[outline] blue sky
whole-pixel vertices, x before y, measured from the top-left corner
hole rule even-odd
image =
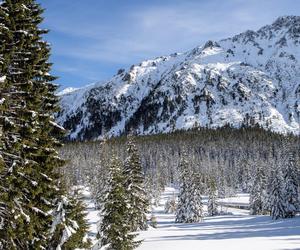
[[[56,82],[61,84],[62,88],[71,86],[78,87],[97,81],[108,79],[117,72],[118,68],[128,68],[133,64],[139,63],[140,61],[175,52],[183,52],[199,45],[208,40],[218,40],[251,29],[255,30],[266,24],[272,23],[278,16],[287,15],[300,15],[300,0],[294,0],[153,0],[42,0],[38,0],[46,10],[44,14],[45,20],[42,26],[50,29],[50,33],[45,37],[52,45],[52,53],[51,60],[54,64],[53,73],[60,78]]]

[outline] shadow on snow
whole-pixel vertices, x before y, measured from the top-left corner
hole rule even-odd
[[[287,219],[281,220],[273,220],[268,216],[240,216],[230,216],[208,217],[202,222],[189,224],[174,223],[170,223],[170,221],[160,222],[158,227],[170,232],[182,231],[180,232],[189,231],[197,232],[192,234],[187,234],[163,236],[157,237],[153,237],[147,241],[192,240],[216,240],[240,238],[263,237],[300,236],[300,218]],[[300,238],[293,238],[285,240],[299,240]],[[210,233],[210,231],[216,231],[216,230],[221,232],[216,232]],[[290,223],[292,219],[294,223]],[[202,231],[198,233],[197,231]],[[300,249],[299,247],[295,249]]]

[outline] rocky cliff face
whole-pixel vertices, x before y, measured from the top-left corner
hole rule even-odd
[[[279,17],[273,24],[265,26],[257,31],[247,31],[231,38],[218,41],[209,41],[205,44],[185,53],[177,53],[142,62],[138,65],[134,65],[127,71],[121,70],[109,81],[99,83],[65,93],[61,97],[61,111],[57,117],[58,122],[70,131],[68,139],[86,140],[99,138],[105,134],[109,136],[114,136],[131,131],[140,134],[151,134],[191,128],[200,126],[214,128],[223,126],[228,124],[235,127],[258,124],[263,127],[281,133],[289,133],[300,134],[300,17],[296,16]]]

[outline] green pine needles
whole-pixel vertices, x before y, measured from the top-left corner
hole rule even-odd
[[[34,0],[3,0],[0,5],[0,35],[1,39],[0,58],[0,199],[0,249],[48,249],[52,242],[51,226],[54,220],[53,214],[60,199],[66,194],[61,188],[59,169],[65,163],[58,155],[56,149],[60,144],[58,139],[63,133],[62,129],[54,122],[54,113],[58,111],[58,100],[54,93],[58,87],[51,82],[56,79],[50,73],[51,65],[48,61],[50,54],[50,47],[41,37],[49,31],[38,28],[43,20],[42,16],[43,10]]]

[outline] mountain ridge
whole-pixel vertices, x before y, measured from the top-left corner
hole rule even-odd
[[[256,31],[247,31],[231,37],[217,41],[208,41],[204,44],[184,53],[177,53],[144,61],[137,65],[132,65],[130,69],[126,71],[122,69],[108,81],[96,83],[80,89],[69,91],[61,95],[61,110],[57,115],[57,122],[70,131],[68,138],[72,140],[85,140],[98,139],[104,136],[117,136],[131,131],[137,134],[153,134],[197,127],[217,128],[228,124],[234,127],[245,125],[251,126],[257,124],[266,129],[281,133],[287,133],[300,134],[300,16],[284,16],[277,19],[270,25],[266,25]]]

